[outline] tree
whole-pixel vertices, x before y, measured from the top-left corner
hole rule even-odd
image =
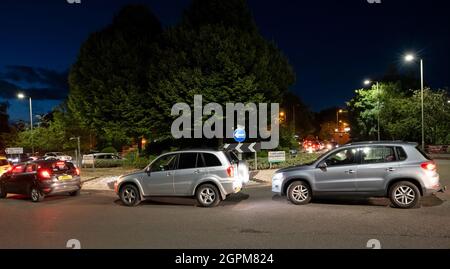
[[[309,107],[304,104],[303,100],[294,93],[289,91],[284,94],[283,99],[281,106],[283,110],[287,115],[288,125],[295,130],[295,134],[303,138],[315,132],[314,121],[314,115],[309,108]]]
[[[324,122],[321,124],[321,128],[319,134],[319,138],[322,140],[328,140],[328,141],[333,139],[336,127],[336,122],[334,121],[327,121],[329,122]]]
[[[0,103],[0,151],[6,148],[6,141],[8,138],[8,133],[10,133],[9,118],[7,111],[9,104],[5,102],[4,103]]]
[[[157,97],[162,117],[169,115],[172,105],[177,102],[192,104],[195,94],[202,94],[204,102],[215,102],[223,105],[228,102],[256,103],[265,102],[280,102],[283,95],[293,83],[295,79],[292,69],[287,60],[280,51],[273,43],[266,40],[259,34],[244,0],[232,0],[228,1],[212,0],[194,0],[189,8],[185,11],[182,22],[165,33],[163,62],[160,66],[164,77],[159,83],[161,96]],[[162,123],[168,125],[167,118]],[[164,130],[170,130],[165,126]]]
[[[356,91],[356,95],[348,104],[352,123],[353,137],[363,140],[371,139],[375,141],[377,134],[377,120],[379,114],[380,120],[381,138],[385,139],[398,140],[421,141],[421,90],[415,91],[410,94],[402,90],[399,83],[381,83],[378,90],[375,86],[369,89],[361,89]],[[426,143],[431,144],[450,143],[448,135],[450,128],[449,120],[450,116],[450,106],[446,103],[448,99],[447,91],[426,89],[424,93],[425,125],[425,135]]]
[[[156,65],[159,51],[158,43],[162,30],[160,22],[145,6],[135,5],[125,6],[115,17],[111,25],[99,32],[91,34],[87,41],[83,44],[76,62],[71,69],[69,77],[70,90],[68,104],[71,113],[86,127],[95,131],[100,140],[110,140],[104,143],[117,144],[127,144],[131,138],[137,138],[143,135],[148,135],[150,129],[158,125],[158,121],[154,121],[152,115],[158,114],[155,103],[156,85],[155,81],[158,74]]]

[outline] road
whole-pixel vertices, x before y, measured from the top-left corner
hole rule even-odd
[[[383,248],[450,248],[450,212],[449,193],[429,197],[424,200],[421,208],[410,210],[392,209],[386,199],[353,200],[355,199],[321,200],[305,206],[295,206],[278,197],[273,197],[268,185],[255,185],[223,202],[219,207],[210,209],[196,207],[194,200],[187,198],[162,198],[142,203],[139,207],[131,208],[124,207],[113,193],[108,191],[83,191],[80,197],[49,197],[42,203],[34,204],[20,196],[12,196],[0,201],[0,248],[65,248],[69,239],[79,239],[82,248],[168,248],[172,249],[193,248],[326,248],[366,248],[367,241],[371,239],[379,239]],[[439,161],[439,169],[443,183],[450,186],[450,161]]]

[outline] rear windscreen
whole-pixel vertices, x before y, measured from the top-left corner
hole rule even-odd
[[[224,152],[227,158],[230,162],[231,163],[239,163],[239,159],[237,155],[233,152],[231,151],[227,151],[229,152]]]
[[[49,169],[53,171],[53,173],[66,173],[75,171],[75,167],[72,163],[68,162],[58,161],[54,161],[56,162],[45,162],[39,163],[40,167],[42,168]]]

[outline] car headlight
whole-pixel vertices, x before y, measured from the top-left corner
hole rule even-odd
[[[283,178],[283,174],[281,173],[277,173],[273,176],[272,181],[276,181],[284,179]]]

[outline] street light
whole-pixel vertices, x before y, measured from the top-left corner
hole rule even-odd
[[[31,137],[32,153],[34,156],[34,144],[33,131],[33,127],[32,104],[32,99],[33,98],[29,97],[29,103],[30,121],[30,125]],[[18,93],[17,96],[20,99],[24,99],[26,98],[25,94],[21,93]]]
[[[340,124],[338,123],[343,122],[339,120],[339,114],[341,114],[345,112],[346,112],[346,111],[342,109],[338,109],[336,114],[336,118],[337,130],[339,131]]]
[[[77,149],[78,147],[76,159],[78,167],[81,167],[81,163],[80,162],[81,158],[80,145],[80,138],[79,136],[77,137],[72,137],[71,136],[70,141],[75,140],[77,140]]]
[[[425,147],[425,135],[424,116],[424,74],[423,59],[420,59],[420,66],[421,86],[421,106],[422,134],[422,148],[424,151]],[[416,58],[414,54],[406,54],[404,59],[405,59],[406,62],[413,62],[417,59]]]
[[[381,112],[380,99],[380,92],[379,83],[378,81],[374,82],[368,79],[367,78],[364,82],[365,85],[367,86],[372,84],[375,83],[378,96],[378,100],[377,107],[378,105],[377,122],[377,127],[378,141],[381,141],[380,124],[380,116]]]

